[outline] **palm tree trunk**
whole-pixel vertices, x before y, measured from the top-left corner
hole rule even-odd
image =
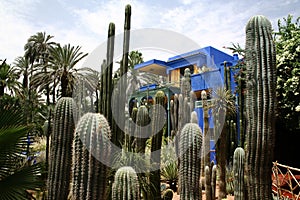
[[[68,72],[64,71],[62,76],[61,79],[61,97],[70,97],[68,94],[67,88],[68,86],[68,82],[67,73]]]

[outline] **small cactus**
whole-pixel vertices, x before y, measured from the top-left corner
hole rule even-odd
[[[59,199],[67,199],[69,191],[71,165],[72,163],[72,143],[74,136],[74,132],[77,114],[76,105],[73,99],[69,97],[63,97],[59,99],[55,107],[54,114],[53,128],[53,132],[51,138],[50,161],[49,165],[48,186],[48,200]]]
[[[76,127],[74,144],[73,151],[72,185],[71,196],[74,199],[78,200],[82,199],[83,200],[87,199],[94,200],[98,199],[102,200],[106,199],[107,174],[108,172],[107,166],[100,162],[99,160],[109,162],[111,145],[110,138],[110,128],[106,119],[104,116],[98,113],[87,113],[82,116],[78,123]]]
[[[185,125],[180,133],[179,148],[179,160],[180,158],[179,172],[180,197],[183,200],[188,200],[192,199],[197,200],[202,200],[202,195],[200,192],[200,186],[199,181],[201,176],[200,171],[201,156],[202,138],[202,132],[200,128],[197,124],[193,123],[189,123]]]
[[[140,200],[140,188],[138,180],[138,177],[135,171],[132,167],[125,166],[118,169],[116,173],[114,178],[114,182],[112,186],[112,200]]]
[[[243,200],[245,199],[244,192],[245,187],[244,186],[244,167],[245,153],[243,149],[244,148],[239,147],[237,148],[236,148],[234,152],[233,163],[234,181],[234,195],[236,200]]]
[[[172,200],[173,198],[173,190],[171,189],[166,189],[168,190],[164,191],[163,196],[163,200]]]

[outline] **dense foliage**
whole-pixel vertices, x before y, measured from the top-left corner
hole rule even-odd
[[[278,115],[279,123],[287,128],[292,131],[300,128],[300,16],[293,23],[293,18],[290,14],[288,17],[278,21],[278,31],[275,35],[277,59],[277,89],[278,111]]]

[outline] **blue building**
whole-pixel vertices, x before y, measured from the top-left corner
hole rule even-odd
[[[198,116],[199,124],[203,131],[203,125],[202,102],[200,97],[203,90],[210,91],[216,90],[217,88],[224,87],[224,84],[230,84],[225,88],[229,88],[232,93],[235,93],[236,84],[234,80],[234,75],[237,69],[233,67],[238,63],[239,59],[237,53],[232,56],[213,47],[209,46],[204,48],[199,49],[189,52],[171,57],[166,61],[163,61],[155,59],[150,60],[135,66],[135,70],[156,74],[162,76],[164,76],[171,86],[167,87],[161,87],[155,84],[143,86],[139,91],[133,95],[133,98],[145,98],[147,92],[147,98],[153,96],[157,90],[162,90],[166,93],[167,101],[167,109],[169,112],[169,103],[175,93],[180,93],[180,81],[185,69],[189,68],[191,72],[191,88],[197,97],[195,108]],[[212,153],[211,158],[215,158],[214,149],[214,141],[212,137],[211,142],[211,151]],[[213,121],[210,117],[210,128],[213,129]],[[170,117],[168,112],[168,123],[170,123]],[[169,127],[167,131],[170,131]]]

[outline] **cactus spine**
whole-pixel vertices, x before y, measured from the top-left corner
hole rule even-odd
[[[82,116],[76,127],[75,136],[73,151],[72,185],[71,196],[74,199],[81,200],[90,199],[92,200],[97,199],[106,199],[107,174],[108,172],[107,166],[98,160],[109,162],[111,145],[110,140],[110,128],[108,123],[105,117],[98,113],[87,113]]]
[[[114,182],[112,186],[112,199],[115,200],[140,200],[140,188],[139,184],[138,177],[135,171],[132,167],[122,167],[117,170],[117,171],[114,178]]]
[[[276,95],[275,91],[276,87],[276,78],[275,74],[276,70],[275,47],[272,38],[272,27],[270,22],[265,16],[253,16],[248,22],[246,26],[246,55],[245,53],[247,72],[247,89],[248,93],[246,98],[247,112],[248,117],[247,122],[247,143],[248,147],[247,156],[247,171],[249,178],[248,194],[250,199],[263,199],[267,200],[272,199],[272,192],[271,188],[272,184],[271,179],[271,173],[275,133],[275,99]]]
[[[179,147],[180,163],[179,167],[179,171],[180,199],[185,200],[192,200],[190,199],[198,200],[202,200],[202,195],[200,192],[200,186],[199,182],[201,174],[200,173],[201,154],[202,140],[202,134],[201,130],[197,124],[193,123],[187,123],[183,128],[180,134]]]
[[[67,199],[69,191],[71,165],[72,163],[72,143],[74,136],[74,132],[77,114],[76,104],[72,98],[68,97],[62,97],[57,103],[55,107],[54,113],[53,130],[51,141],[50,160],[49,167],[48,184],[48,200],[59,199]]]
[[[233,162],[234,180],[234,195],[236,200],[243,200],[245,199],[244,192],[245,187],[244,186],[244,167],[245,153],[243,149],[244,148],[239,147],[235,149],[234,153]]]
[[[161,149],[163,132],[163,128],[159,127],[156,126],[158,126],[165,120],[164,111],[164,107],[165,95],[163,91],[158,91],[155,96],[155,105],[153,109],[152,126],[152,135],[153,135],[152,139],[151,148],[151,152],[156,152]],[[160,186],[160,169],[159,171],[160,166],[160,153],[158,157],[155,153],[151,153],[151,162],[155,165],[159,165],[157,168],[159,169],[157,170],[152,172],[150,177],[150,181],[153,185],[155,189],[153,190],[154,199],[158,199],[159,200],[161,199]],[[163,109],[163,113],[161,112]]]
[[[173,198],[173,190],[171,189],[167,189],[163,194],[163,200],[172,200]]]

